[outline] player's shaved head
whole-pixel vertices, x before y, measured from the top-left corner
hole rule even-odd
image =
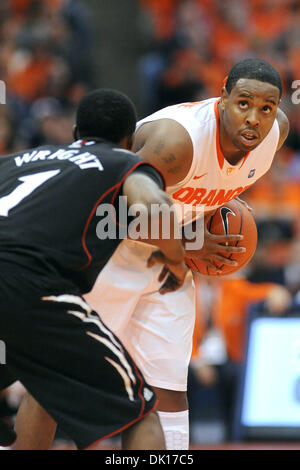
[[[125,137],[131,137],[135,130],[136,122],[136,111],[132,102],[125,94],[113,89],[102,88],[90,92],[83,97],[79,103],[76,115],[76,124],[78,137],[89,137],[100,138],[114,143],[118,143]]]
[[[263,60],[255,58],[246,59],[235,64],[230,71],[226,83],[225,89],[229,95],[239,79],[243,78],[248,79],[252,79],[268,83],[273,85],[278,88],[281,96],[282,92],[282,83],[280,75],[276,69],[271,65]]]

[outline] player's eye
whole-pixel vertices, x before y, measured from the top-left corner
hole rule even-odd
[[[264,112],[265,113],[269,113],[273,110],[272,109],[270,106],[266,105],[262,108]]]
[[[245,109],[247,109],[248,105],[248,101],[244,100],[240,100],[242,101],[239,101],[239,104],[240,108],[244,110]]]

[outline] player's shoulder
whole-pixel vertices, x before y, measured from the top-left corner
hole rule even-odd
[[[180,127],[182,127],[190,133],[198,133],[200,129],[208,125],[208,126],[215,125],[216,121],[215,107],[218,100],[218,98],[211,98],[203,101],[189,102],[181,103],[164,108],[141,120],[137,125],[136,134],[147,125],[147,126],[151,126],[151,134],[155,130],[160,133],[163,131],[165,139],[170,136],[180,138]],[[174,132],[173,126],[177,126],[179,131]],[[170,129],[170,133],[168,132],[168,128]],[[177,123],[177,125],[171,123]]]
[[[145,122],[165,118],[172,118],[172,116],[187,116],[191,117],[195,115],[201,115],[209,117],[214,114],[214,107],[215,103],[220,99],[218,98],[210,98],[205,100],[200,101],[188,102],[184,102],[165,107],[157,111],[138,121],[137,126],[138,127]]]
[[[184,110],[192,112],[200,112],[204,113],[205,112],[209,113],[213,112],[215,102],[217,102],[221,98],[217,97],[213,97],[203,100],[199,101],[187,102],[180,103],[173,106],[171,106],[175,109],[180,110]]]
[[[177,105],[177,112],[183,115],[182,116],[183,122],[185,122],[189,125],[198,129],[202,127],[209,125],[216,125],[216,120],[217,110],[216,108],[220,98],[211,98],[198,102],[184,103]]]

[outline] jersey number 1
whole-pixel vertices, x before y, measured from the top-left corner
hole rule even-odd
[[[10,193],[4,197],[0,198],[0,216],[8,216],[9,211],[16,206],[25,198],[30,195],[33,191],[44,183],[51,178],[57,175],[61,170],[54,170],[52,171],[47,171],[25,176],[18,178],[18,181],[21,181],[23,183],[18,186]]]

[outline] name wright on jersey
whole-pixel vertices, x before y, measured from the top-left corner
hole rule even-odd
[[[44,149],[46,150],[35,150],[30,152],[24,153],[20,156],[17,156],[14,158],[16,166],[21,167],[25,163],[35,162],[41,160],[67,160],[75,164],[81,169],[97,168],[99,171],[103,171],[103,167],[98,157],[95,155],[88,152],[78,154],[80,153],[80,149],[72,149],[68,150],[64,149],[59,149],[54,152],[50,150]]]

